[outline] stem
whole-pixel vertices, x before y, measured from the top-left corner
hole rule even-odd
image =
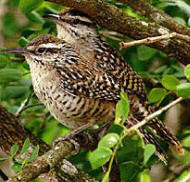
[[[136,130],[144,125],[149,121],[151,120],[165,111],[167,111],[167,110],[183,100],[182,96],[181,98],[180,96],[179,98],[175,100],[169,104],[153,113],[148,116],[140,122],[137,124],[129,128],[126,132],[128,133],[134,130]]]
[[[32,91],[29,95],[21,104],[15,115],[17,117],[19,117],[23,111],[25,106],[28,104],[34,93]]]
[[[166,34],[159,36],[144,38],[146,39],[137,40],[129,42],[121,42],[120,44],[120,48],[123,49],[128,48],[133,46],[142,45],[142,44],[147,45],[155,43],[159,41],[165,40],[176,37],[180,39],[185,40],[189,42],[190,42],[190,36],[179,34],[175,32],[167,34]]]
[[[16,114],[16,117],[19,117],[22,112],[32,107],[40,106],[44,106],[43,105],[42,103],[38,103],[38,104],[29,105],[22,108],[19,112],[17,110],[18,114]]]

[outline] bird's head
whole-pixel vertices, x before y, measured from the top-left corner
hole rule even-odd
[[[10,53],[23,54],[25,57],[28,63],[40,63],[44,65],[45,64],[50,64],[60,60],[60,56],[65,52],[65,43],[64,41],[59,39],[54,36],[50,35],[40,35],[27,44],[26,47],[21,48],[17,48],[4,50],[0,51],[3,53]]]
[[[98,33],[96,25],[90,18],[89,16],[79,11],[75,10],[69,10],[67,11],[62,12],[59,14],[48,14],[44,16],[44,17],[54,21],[55,22],[57,27],[57,31],[58,37],[64,40],[69,43],[72,43],[76,41],[76,40],[80,40],[82,39],[87,40],[94,37],[98,37]]]

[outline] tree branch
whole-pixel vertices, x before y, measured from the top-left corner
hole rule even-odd
[[[58,143],[53,149],[49,149],[51,148],[41,140],[34,136],[28,131],[24,130],[22,126],[19,123],[18,119],[13,115],[9,113],[2,107],[0,107],[0,148],[9,155],[10,151],[11,145],[18,144],[20,148],[20,150],[26,138],[29,138],[31,143],[35,146],[38,145],[40,146],[40,150],[39,155],[43,155],[37,158],[34,162],[30,164],[14,177],[9,179],[9,181],[20,182],[21,180],[23,181],[21,182],[30,181],[34,178],[38,177],[38,175],[47,172],[58,164],[66,155],[70,155],[73,151],[74,147],[73,144],[67,141]],[[83,172],[78,171],[78,169],[76,174],[75,175],[68,173],[73,171],[69,170],[68,169],[72,166],[68,166],[67,170],[63,171],[66,176],[63,177],[67,179],[67,176],[71,176],[77,179],[73,180],[77,182],[82,182],[86,181],[91,182],[97,182],[87,174]],[[74,181],[70,179],[69,179],[66,181]],[[61,178],[62,176],[58,177]]]
[[[168,28],[169,29],[178,33],[188,35],[190,36],[190,28],[187,27],[177,22],[177,21],[167,14],[151,5],[146,1],[144,0],[117,0],[125,4],[135,10],[140,14],[146,17],[150,20],[156,23]]]
[[[19,181],[25,182],[30,181],[33,179],[34,179],[40,175],[40,174],[48,172],[48,171],[56,166],[64,157],[69,155],[74,149],[72,144],[68,142],[60,142],[60,143],[55,146],[55,147],[51,149],[43,155],[38,157],[37,158],[33,163],[27,165],[22,171],[17,174],[12,178],[9,179],[8,182],[21,182]]]
[[[45,0],[51,2],[58,3],[64,5],[68,7],[74,8],[88,14],[91,17],[97,21],[97,23],[106,28],[112,30],[114,30],[135,39],[141,39],[149,37],[159,36],[165,34],[171,33],[172,32],[168,29],[155,23],[149,23],[130,16],[120,9],[101,0],[98,1],[96,0]],[[172,38],[174,39],[164,40],[150,45],[150,46],[159,50],[178,60],[184,64],[190,64],[190,44],[185,41],[178,38]]]
[[[149,37],[144,39],[138,40],[127,42],[121,42],[120,44],[120,48],[123,49],[128,48],[134,46],[140,45],[144,44],[142,45],[147,45],[152,44],[159,41],[170,39],[176,37],[182,40],[185,40],[190,43],[190,36],[185,35],[176,33],[177,32],[171,32],[173,33],[166,34],[159,36],[153,37]]]

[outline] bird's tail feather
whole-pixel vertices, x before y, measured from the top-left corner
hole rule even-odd
[[[153,129],[154,132],[156,132],[156,134],[170,145],[171,149],[181,155],[185,154],[184,153],[184,150],[180,142],[179,141],[171,132],[158,118],[153,118],[155,119],[150,120],[148,124],[149,127]]]
[[[163,150],[162,150],[160,146],[156,140],[152,135],[142,128],[139,129],[139,130],[142,135],[143,139],[144,139],[145,143],[149,143],[154,145],[156,149],[155,153],[161,161],[163,161],[166,166],[167,162],[167,156]]]
[[[184,150],[181,144],[177,138],[172,133],[164,124],[164,123],[157,118],[153,118],[155,119],[150,120],[147,124],[153,131],[156,135],[168,143],[172,150],[176,152],[181,155],[185,154],[184,153]],[[142,107],[144,107],[144,109],[143,116],[141,116],[141,120],[143,119],[154,112],[151,106],[150,106],[145,103],[138,107],[141,107],[141,112],[143,111]],[[137,119],[139,120],[138,117]]]
[[[167,163],[166,159],[167,157],[165,153],[161,148],[156,139],[142,127],[137,129],[139,130],[139,132],[141,135],[145,143],[153,144],[155,146],[156,150],[155,154],[159,157],[159,159],[165,163],[166,165]],[[139,121],[135,118],[131,116],[129,118],[128,116],[127,123],[127,127],[130,127],[138,123]]]

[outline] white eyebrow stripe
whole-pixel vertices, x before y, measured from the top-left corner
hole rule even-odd
[[[60,44],[49,43],[45,44],[41,44],[40,47],[47,48],[55,48],[59,49],[64,45]]]
[[[85,17],[77,16],[74,17],[80,20],[85,22],[92,23],[92,21]]]

